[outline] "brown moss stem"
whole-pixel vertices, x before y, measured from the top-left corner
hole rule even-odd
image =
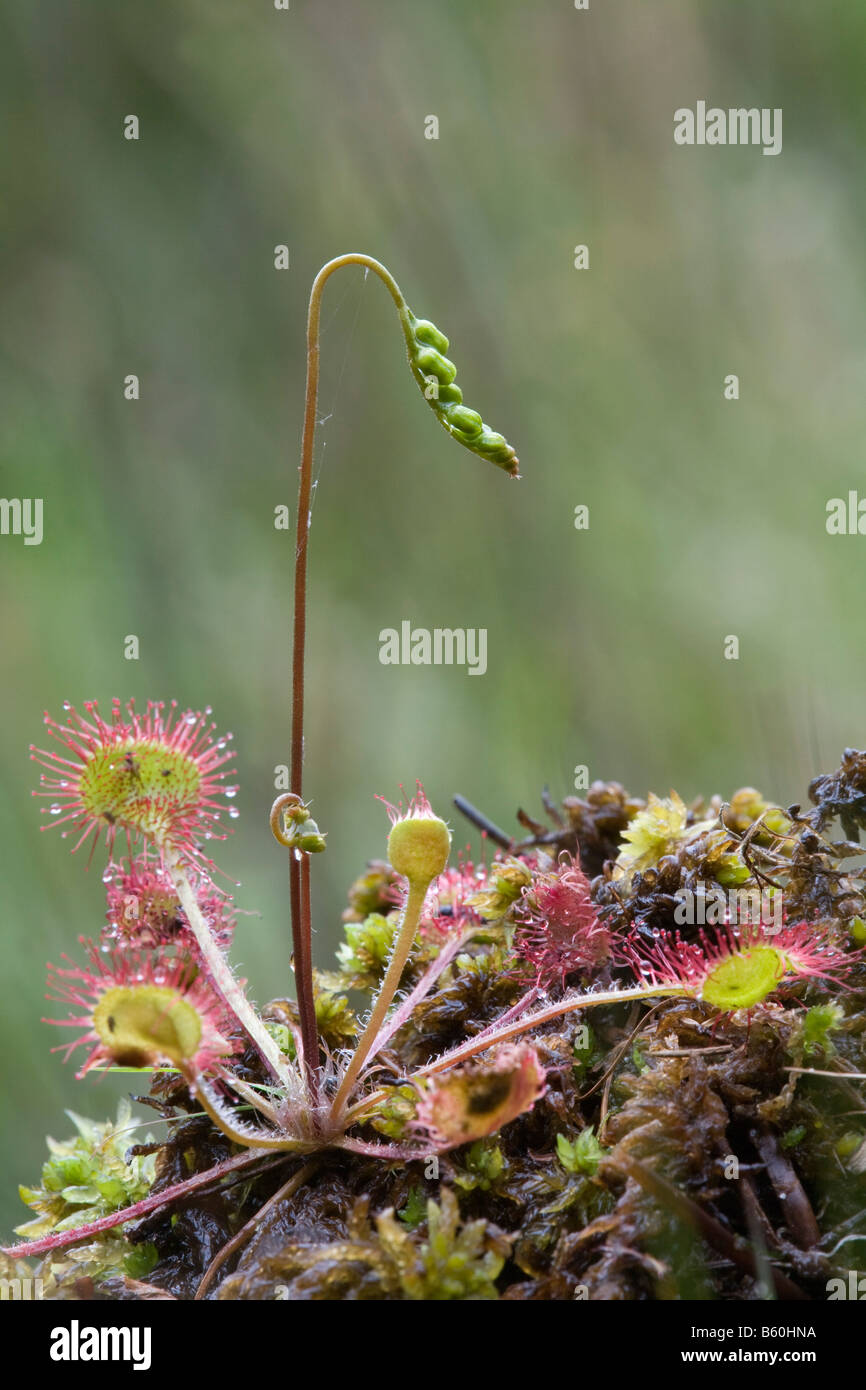
[[[208,1266],[194,1296],[194,1302],[202,1299],[225,1261],[248,1241],[267,1214],[277,1206],[279,1202],[289,1199],[305,1184],[314,1173],[319,1165],[317,1160],[312,1160],[302,1167],[284,1184],[274,1194],[218,1253]]]

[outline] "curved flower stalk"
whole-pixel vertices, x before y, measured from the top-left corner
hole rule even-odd
[[[448,339],[431,321],[417,318],[410,310],[394,277],[378,260],[363,253],[345,253],[322,266],[312,285],[307,322],[307,373],[297,507],[292,660],[292,712],[290,792],[302,805],[304,736],[307,575],[313,469],[313,451],[318,402],[321,303],[325,284],[338,269],[357,264],[379,276],[397,308],[412,373],[439,421],[451,436],[471,451],[492,462],[514,477],[518,476],[518,458],[504,437],[486,427],[478,413],[464,406],[453,363],[444,356],[449,347]],[[311,1098],[316,1099],[315,1069],[318,1057],[313,988],[310,854],[295,844],[290,855],[290,907],[294,966],[304,1061]]]

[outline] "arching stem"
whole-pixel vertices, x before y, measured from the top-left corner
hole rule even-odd
[[[197,1102],[220,1131],[233,1142],[247,1148],[256,1149],[277,1150],[281,1152],[309,1152],[311,1145],[302,1140],[266,1130],[253,1130],[235,1118],[231,1111],[222,1105],[216,1093],[202,1077],[196,1074],[194,1068],[181,1066],[180,1070]]]
[[[311,290],[307,326],[307,373],[297,509],[294,590],[291,753],[290,790],[302,797],[304,742],[306,618],[308,553],[313,467],[313,452],[318,403],[321,301],[325,284],[334,272],[344,266],[356,264],[374,272],[383,281],[397,308],[406,340],[409,346],[408,307],[396,282],[382,263],[363,253],[346,253],[325,264],[316,276]],[[290,903],[294,965],[301,1037],[309,1087],[315,1092],[313,1077],[319,1054],[312,976],[312,938],[309,866],[307,856],[292,854],[290,861]]]
[[[272,1158],[263,1164],[267,1156],[259,1152],[245,1151],[185,1180],[150,1194],[138,1202],[96,1220],[31,1241],[26,1240],[17,1245],[0,1247],[0,1253],[14,1259],[34,1257],[87,1242],[92,1238],[200,1191],[217,1183],[224,1177],[259,1165],[257,1173],[284,1162],[283,1158]]]
[[[177,852],[168,846],[163,846],[164,860],[178,895],[187,923],[195,938],[211,980],[227,1005],[247,1033],[276,1080],[284,1086],[289,1096],[294,1096],[298,1088],[295,1074],[290,1064],[280,1051],[278,1045],[252,1007],[218,944],[214,939],[200,909],[196,895]]]
[[[675,985],[642,986],[632,990],[614,990],[603,993],[575,996],[538,1010],[513,1021],[516,1011],[525,1009],[527,996],[505,1015],[473,1038],[435,1059],[406,1077],[409,1082],[420,1081],[425,1077],[459,1064],[497,1045],[554,1019],[575,1011],[599,1005],[639,1001],[653,997],[668,998],[689,997],[688,991]],[[343,1112],[342,1121],[346,1125],[361,1123],[365,1114],[388,1096],[388,1089],[380,1089],[363,1097]]]
[[[603,1005],[617,1004],[657,997],[691,997],[687,989],[673,985],[655,985],[589,994],[573,997],[524,1015],[519,1019],[504,1026],[494,1025],[476,1037],[439,1057],[412,1074],[421,1077],[444,1070],[542,1024],[577,1010]]]
[[[397,990],[415,935],[426,895],[427,888],[418,884],[410,884],[408,891],[403,917],[384,979],[365,1028],[343,1077],[333,1102],[332,1117],[338,1121],[354,1085],[376,1041],[390,1005]]]

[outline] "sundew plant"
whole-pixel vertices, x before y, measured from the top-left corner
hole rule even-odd
[[[390,272],[369,256],[351,253],[328,263],[315,278],[310,303],[295,565],[290,789],[275,798],[269,828],[288,860],[295,993],[257,1009],[230,963],[236,909],[212,850],[230,831],[240,785],[230,735],[221,735],[210,713],[163,703],[65,706],[34,750],[45,817],[81,853],[103,862],[108,911],[99,935],[49,968],[50,1019],[82,1080],[104,1068],[135,1070],[166,1135],[126,1145],[127,1106],[114,1123],[78,1120],[76,1137],[53,1145],[39,1184],[20,1189],[31,1216],[4,1254],[5,1269],[35,1268],[52,1296],[410,1300],[824,1296],[830,1278],[845,1275],[848,1244],[866,1238],[859,1183],[866,1164],[864,1113],[864,876],[853,863],[866,813],[866,754],[847,749],[838,770],[809,787],[810,809],[776,807],[752,788],[686,805],[678,796],[633,798],[619,784],[599,782],[557,807],[545,793],[543,821],[520,811],[521,836],[508,834],[460,797],[456,802],[486,840],[482,863],[452,853],[452,831],[419,786],[407,803],[387,804],[387,859],[372,860],[350,889],[342,942],[331,970],[312,962],[313,884],[328,843],[305,798],[303,755],[308,552],[322,292],[332,273],[353,264],[379,276],[395,304],[413,376],[442,427],[465,448],[516,479],[516,452],[464,402],[445,334],[410,310]]]

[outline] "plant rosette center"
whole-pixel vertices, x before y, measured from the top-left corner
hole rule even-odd
[[[202,1021],[198,1011],[171,987],[154,985],[112,987],[103,994],[93,1013],[93,1026],[102,1043],[118,1063],[140,1066],[160,1056],[178,1064],[195,1056],[202,1038]]]

